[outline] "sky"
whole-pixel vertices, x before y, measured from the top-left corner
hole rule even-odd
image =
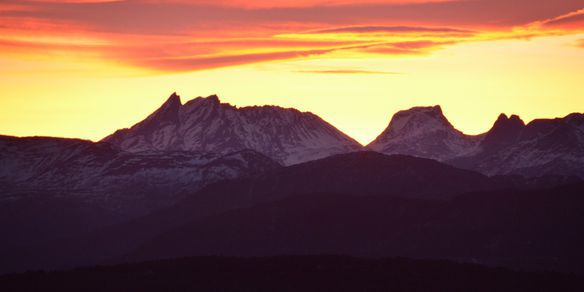
[[[395,112],[417,106],[441,105],[446,116],[456,128],[468,134],[487,132],[500,113],[517,114],[527,122],[537,118],[561,117],[573,112],[584,112],[584,0],[541,1],[537,0],[301,0],[297,1],[191,0],[0,0],[0,134],[20,136],[51,136],[81,138],[97,141],[118,129],[131,126],[155,110],[175,91],[186,101],[198,96],[219,95],[221,100],[238,106],[275,105],[313,112],[363,144],[369,143],[386,127]]]

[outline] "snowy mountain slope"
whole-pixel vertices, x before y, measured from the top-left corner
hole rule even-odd
[[[408,110],[400,111],[393,116],[389,125],[367,148],[379,152],[387,154],[402,154],[434,159],[441,161],[453,158],[471,150],[483,138],[479,136],[467,136],[453,127],[443,114],[440,106],[434,106],[432,107],[415,107]]]
[[[393,117],[388,127],[377,139],[367,146],[369,149],[387,154],[404,154],[435,159],[460,167],[475,170],[488,175],[515,174],[530,176],[555,175],[573,175],[584,177],[584,114],[573,113],[563,118],[535,120],[526,125],[517,115],[508,116],[501,114],[488,133],[476,136],[468,136],[455,129],[444,116],[439,106],[432,107],[417,107],[396,113]]]
[[[497,174],[521,174],[529,176],[554,175],[573,175],[584,177],[584,114],[573,113],[563,118],[535,120],[526,125],[519,117],[515,116],[508,117],[501,115],[490,131],[486,135],[482,143],[471,153],[456,158],[448,162],[454,165],[467,168],[471,168],[490,175]]]
[[[16,200],[24,194],[49,192],[61,196],[72,197],[122,213],[138,214],[169,205],[179,199],[182,192],[192,192],[212,182],[255,174],[279,167],[277,163],[265,156],[252,150],[244,150],[226,154],[170,151],[166,152],[150,152],[132,153],[118,150],[110,144],[80,140],[36,137],[32,138],[20,138],[1,136],[0,142],[0,186],[2,193],[0,200]]]
[[[227,153],[247,149],[253,149],[287,165],[295,164],[336,154],[361,150],[361,145],[317,116],[311,113],[271,106],[237,107],[219,101],[218,96],[201,97],[191,100],[183,105],[178,95],[173,94],[160,108],[143,121],[128,129],[120,130],[102,140],[115,145],[123,150],[132,152],[151,151],[189,151]]]

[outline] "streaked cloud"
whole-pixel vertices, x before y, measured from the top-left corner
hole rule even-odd
[[[329,53],[332,50],[326,49],[321,50],[291,51],[262,53],[249,54],[227,55],[194,57],[188,58],[166,58],[143,60],[136,60],[138,65],[165,71],[190,71],[208,69],[238,65],[250,63],[257,63],[277,60],[292,59]]]
[[[540,22],[541,25],[551,27],[566,26],[570,27],[577,28],[584,30],[584,9],[579,9],[581,10],[576,11],[563,15],[553,18],[545,20]]]
[[[474,33],[473,31],[460,29],[440,27],[431,27],[409,26],[349,26],[347,27],[342,27],[323,29],[310,31],[306,33],[316,34],[331,33],[445,33],[470,34]]]
[[[53,53],[84,55],[148,69],[166,71],[188,71],[301,58],[312,58],[343,51],[346,58],[351,58],[350,51],[357,57],[363,54],[410,55],[427,54],[447,46],[464,42],[519,38],[527,39],[540,36],[566,34],[582,30],[583,6],[580,0],[549,1],[518,0],[514,1],[492,0],[469,0],[435,1],[399,0],[362,2],[345,0],[259,1],[225,0],[221,1],[97,0],[5,0],[0,5],[0,49],[3,54],[18,55],[30,54],[49,55]]]
[[[397,75],[402,73],[397,72],[375,71],[370,70],[354,69],[321,69],[319,70],[299,70],[295,72],[301,73],[322,74],[365,74],[370,75],[368,74],[379,75]]]

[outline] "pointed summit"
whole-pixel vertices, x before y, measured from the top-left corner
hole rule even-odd
[[[509,117],[503,113],[501,113],[497,119],[493,127],[493,128],[498,127],[505,127],[509,126],[520,127],[525,126],[525,124],[521,118],[517,115],[512,115]]]
[[[521,118],[516,115],[512,115],[509,117],[503,113],[499,115],[499,116],[491,129],[487,132],[484,140],[482,144],[486,150],[495,150],[506,145],[513,143],[519,139],[521,134],[525,128],[525,124]]]
[[[181,106],[182,104],[180,97],[176,92],[173,92],[167,100],[163,105],[164,106]]]
[[[178,113],[182,105],[180,97],[174,92],[161,106],[144,121],[145,122],[152,121],[146,124],[155,123],[175,122],[178,118]]]
[[[179,116],[182,105],[180,97],[174,92],[169,97],[159,108],[142,121],[129,128],[119,130],[101,140],[103,141],[115,145],[124,150],[128,148],[130,144],[134,144],[134,151],[137,152],[153,150],[160,150],[162,147],[151,147],[151,145],[146,145],[141,141],[153,132],[157,131],[162,128],[168,129],[175,128],[179,121]],[[168,148],[173,147],[171,144],[176,142],[176,139],[170,138],[166,138],[165,145]]]
[[[325,157],[330,155],[360,150],[361,145],[321,119],[309,113],[302,113],[295,110],[271,106],[238,108],[227,103],[221,103],[218,96],[198,97],[181,105],[179,95],[173,94],[160,108],[146,119],[127,130],[117,132],[102,140],[118,146],[120,149],[131,152],[152,151],[190,151],[226,154],[247,149],[255,150],[277,161],[287,165]]]

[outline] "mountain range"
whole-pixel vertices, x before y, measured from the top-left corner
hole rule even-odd
[[[440,106],[426,107],[416,107],[396,113],[385,130],[369,145],[363,146],[312,113],[270,106],[240,108],[221,102],[216,95],[195,98],[183,105],[178,95],[172,94],[162,106],[147,118],[128,129],[120,130],[100,141],[109,143],[124,151],[132,152],[157,151],[184,151],[228,153],[246,149],[252,149],[267,156],[284,165],[290,165],[326,157],[331,155],[363,150],[371,150],[386,154],[402,154],[438,160],[455,166],[473,170],[489,175],[516,174],[530,176],[555,175],[572,175],[584,177],[584,114],[574,113],[563,118],[551,119],[537,119],[526,125],[518,116],[501,114],[489,131],[480,135],[466,135],[454,127],[443,114]]]
[[[102,142],[110,143],[123,150],[131,152],[153,151],[187,151],[228,153],[245,149],[252,149],[264,154],[281,163],[288,165],[326,157],[335,154],[350,152],[360,150],[360,144],[312,113],[303,113],[294,109],[287,109],[274,106],[235,107],[229,104],[221,103],[216,95],[196,98],[183,105],[178,95],[172,94],[166,102],[156,111],[143,121],[127,129],[120,130],[102,140]]]
[[[269,169],[281,167],[280,165],[264,155],[252,150],[241,150],[227,154],[178,151],[132,153],[120,150],[107,143],[95,143],[83,140],[35,137],[27,138],[19,138],[0,136],[0,191],[0,200],[8,201],[16,199],[34,198],[39,192],[46,198],[49,191],[55,197],[67,197],[125,215],[138,215],[175,203],[180,197],[181,192],[197,190],[207,184],[221,180],[260,173]]]
[[[452,126],[438,106],[413,108],[396,113],[385,130],[369,145],[363,146],[314,114],[275,106],[237,107],[221,102],[217,96],[199,97],[184,103],[173,93],[162,106],[144,120],[127,129],[119,130],[98,142],[75,139],[0,136],[0,230],[4,236],[0,244],[0,272],[61,268],[186,256],[218,255],[251,256],[328,253],[378,257],[395,256],[449,259],[528,269],[547,267],[556,270],[584,272],[580,264],[584,257],[578,248],[584,243],[581,193],[584,174],[584,114],[574,113],[563,118],[534,120],[526,125],[518,116],[501,115],[487,133],[473,136],[466,135]]]
[[[212,183],[197,191],[186,193],[176,204],[127,220],[112,220],[109,214],[95,214],[90,223],[108,218],[110,222],[80,232],[79,226],[64,222],[77,221],[83,217],[67,208],[62,202],[52,202],[30,210],[31,202],[25,202],[25,207],[19,205],[17,210],[40,211],[6,216],[0,226],[7,236],[0,246],[0,272],[74,267],[83,265],[110,264],[176,257],[217,255],[236,256],[263,256],[287,254],[318,254],[327,253],[374,257],[397,256],[449,259],[535,270],[550,268],[556,270],[584,272],[579,263],[584,259],[580,247],[584,242],[582,231],[584,201],[581,195],[584,186],[580,180],[553,177],[534,179],[504,176],[489,177],[475,172],[456,168],[433,160],[400,155],[388,155],[372,152],[356,152],[266,171],[256,175]],[[60,208],[60,225],[49,226],[38,218],[55,216],[42,208]],[[51,237],[35,233],[35,227],[49,228],[61,237]]]
[[[584,114],[574,113],[563,118],[549,119],[537,119],[526,125],[518,116],[501,114],[488,132],[473,136],[464,134],[454,128],[444,116],[439,105],[432,107],[417,107],[396,113],[385,131],[365,148],[387,154],[403,154],[434,159],[459,167],[474,170],[489,175],[517,174],[526,176],[559,175],[572,175],[584,177]]]

